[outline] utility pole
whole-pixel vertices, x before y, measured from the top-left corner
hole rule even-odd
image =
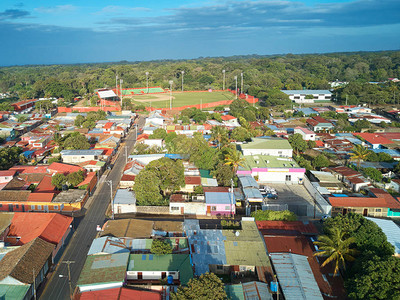
[[[238,95],[237,90],[238,90],[237,85],[237,76],[234,76],[235,82],[236,82],[235,87],[235,91],[236,99],[238,99],[238,96],[237,93]]]
[[[223,76],[223,90],[225,90],[225,76],[226,70],[224,70],[226,69],[222,70]]]
[[[122,87],[123,79],[120,79],[120,83],[121,95],[121,112],[122,110],[123,96],[122,91],[123,93]]]
[[[74,262],[76,261],[63,261],[60,263],[64,263],[67,264],[68,275],[68,279],[70,292],[70,298],[73,299],[73,295],[71,279],[70,268],[70,264],[76,263]],[[64,276],[60,274],[59,277],[64,277]]]
[[[109,184],[110,188],[110,192],[111,200],[110,199],[111,204],[111,208],[112,220],[114,220],[114,214],[113,199],[113,195],[112,182],[111,180],[107,180],[106,183]]]
[[[181,74],[182,72],[182,93],[184,90],[184,73],[185,73],[182,69]]]
[[[128,163],[128,160],[127,149],[129,147],[125,146],[124,146],[125,150],[126,164]]]

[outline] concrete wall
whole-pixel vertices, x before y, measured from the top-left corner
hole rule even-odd
[[[316,202],[317,207],[321,210],[323,214],[330,215],[331,215],[332,211],[332,207],[329,203],[311,183],[307,177],[305,175],[303,182],[304,186],[312,197],[313,197]],[[317,215],[319,215],[318,212],[319,212],[317,209]]]
[[[243,154],[244,156],[251,155],[268,155],[280,157],[292,157],[293,150],[291,149],[242,149]]]
[[[136,206],[137,213],[152,214],[169,214],[169,206]]]

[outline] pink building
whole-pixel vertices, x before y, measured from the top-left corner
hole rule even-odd
[[[224,192],[226,193],[218,192],[205,192],[205,201],[206,203],[207,215],[234,215],[235,213],[235,201],[234,196],[230,193]]]

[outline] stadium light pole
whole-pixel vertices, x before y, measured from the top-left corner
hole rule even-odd
[[[225,76],[226,70],[224,70],[226,69],[222,70],[223,76],[223,90],[225,90]]]
[[[172,108],[172,87],[173,81],[171,80],[169,81],[170,87],[170,111]]]
[[[121,95],[121,112],[122,110],[123,96],[122,91],[122,87],[123,79],[120,79],[120,83]]]
[[[243,71],[241,74],[241,87],[240,94],[243,94]]]
[[[234,76],[235,82],[236,82],[235,86],[235,90],[236,100],[238,98],[237,93],[237,76]]]
[[[182,93],[184,90],[184,73],[185,73],[182,69],[181,73],[182,75]]]
[[[144,73],[146,74],[147,86],[147,93],[149,93],[149,86],[148,82],[149,78],[148,75],[149,77],[149,72]]]

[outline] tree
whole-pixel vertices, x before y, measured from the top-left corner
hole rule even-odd
[[[85,178],[84,172],[81,170],[80,170],[76,172],[69,173],[66,178],[67,178],[67,182],[72,186],[75,187],[82,182]]]
[[[218,149],[222,148],[221,147],[221,143],[227,141],[228,139],[228,132],[226,128],[222,126],[216,126],[211,129],[211,140],[213,141],[217,141],[218,143]]]
[[[7,170],[13,166],[13,165],[19,161],[20,154],[22,153],[22,148],[18,147],[8,147],[6,148],[1,148],[0,151],[0,169],[3,170]]]
[[[84,116],[80,115],[77,115],[74,122],[74,125],[78,127],[82,127],[81,126],[85,120],[86,120]]]
[[[351,299],[400,299],[400,258],[391,256],[387,258],[382,258],[378,256],[375,256],[370,259],[363,261],[361,266],[362,272],[360,272],[346,280],[345,284],[348,294]]]
[[[58,173],[53,176],[52,175],[51,184],[54,186],[58,189],[61,190],[64,185],[65,185],[67,181],[67,177],[63,174],[62,173]]]
[[[167,134],[166,130],[161,128],[157,128],[150,136],[149,134],[149,139],[163,139],[165,138]]]
[[[60,155],[53,157],[49,158],[47,162],[48,164],[52,164],[54,162],[60,162],[62,161],[61,156],[62,155]]]
[[[135,183],[132,189],[135,193],[137,201],[137,205],[141,206],[146,205],[164,205],[166,201],[163,201],[163,197],[160,190],[160,180],[154,172],[149,170],[144,169],[139,172],[135,179]]]
[[[241,155],[241,152],[240,152],[236,150],[230,150],[225,156],[225,165],[231,166],[232,168],[233,174],[236,174],[238,167],[241,166],[243,167],[244,163],[244,159]]]
[[[235,127],[237,128],[233,129],[230,135],[231,139],[236,140],[234,141],[242,142],[251,140],[252,136],[251,132],[250,132],[246,129],[242,127]]]
[[[297,220],[297,216],[292,212],[288,210],[280,211],[264,210],[259,210],[255,211],[252,211],[251,216],[255,218],[256,221],[265,221],[269,220],[274,221],[295,221]]]
[[[220,162],[216,167],[211,173],[216,179],[218,183],[219,186],[229,186],[231,185],[231,181],[235,175],[232,168],[224,163]]]
[[[179,287],[176,293],[171,293],[171,300],[208,299],[213,299],[218,300],[227,299],[227,295],[225,291],[223,282],[218,278],[214,273],[206,273],[201,275],[197,278],[193,278],[188,282],[187,287]]]
[[[165,196],[167,192],[174,192],[178,190],[185,185],[184,168],[182,160],[177,160],[175,161],[165,157],[151,162],[146,166],[146,170],[152,172],[159,180],[159,188]]]
[[[291,135],[288,140],[290,144],[297,153],[305,151],[307,148],[307,142],[305,141],[304,140],[301,134],[297,133]]]
[[[377,169],[370,167],[363,169],[364,174],[371,179],[376,182],[381,182],[383,178],[383,176],[381,172]]]
[[[152,242],[150,252],[157,255],[170,254],[172,253],[172,248],[170,244],[166,241],[162,239],[154,239]]]
[[[335,265],[334,274],[335,276],[340,269],[341,268],[345,269],[347,261],[355,261],[355,255],[359,252],[355,249],[351,248],[351,244],[355,243],[355,238],[353,237],[344,238],[346,234],[346,232],[336,227],[334,227],[330,230],[328,235],[322,235],[318,237],[318,241],[313,242],[319,247],[319,251],[313,254],[316,256],[327,257],[325,261],[320,265],[323,267],[332,261]]]
[[[85,150],[90,148],[90,145],[87,138],[83,135],[80,134],[76,132],[76,133],[71,134],[70,136],[66,138],[63,144],[63,148],[67,150]]]
[[[350,153],[350,160],[353,161],[357,161],[357,166],[359,170],[361,162],[367,159],[370,154],[370,153],[367,148],[359,144],[358,144],[354,146],[352,150],[352,153]]]
[[[330,162],[328,158],[323,154],[319,154],[313,159],[312,164],[314,167],[315,168],[319,168],[319,169],[323,167],[328,167],[330,164]]]

